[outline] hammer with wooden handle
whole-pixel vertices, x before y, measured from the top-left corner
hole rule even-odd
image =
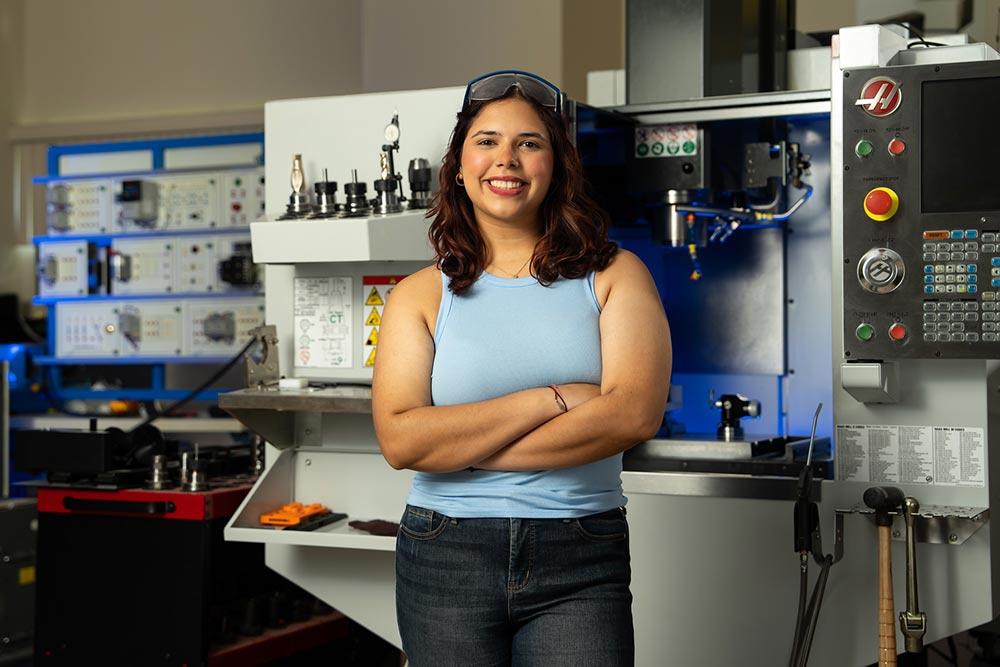
[[[871,487],[865,491],[863,499],[866,505],[874,510],[878,532],[878,572],[879,580],[878,589],[879,667],[895,667],[897,663],[896,642],[896,631],[891,564],[891,532],[893,521],[891,513],[897,510],[903,502],[904,496],[900,489],[893,487]]]

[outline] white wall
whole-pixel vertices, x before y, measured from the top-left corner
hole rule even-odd
[[[562,7],[565,0],[506,0],[499,2],[456,0],[363,0],[364,41],[362,58],[363,84],[365,91],[399,90],[460,85],[479,74],[505,68],[523,69],[537,73],[557,84],[561,83],[563,60]]]
[[[26,3],[24,21],[24,95],[14,121],[21,125],[212,112],[259,108],[270,99],[360,92],[361,84],[362,13],[360,0],[31,0]]]
[[[796,29],[801,32],[812,32],[837,30],[841,27],[855,25],[855,2],[848,0],[796,0]]]
[[[14,163],[13,152],[4,134],[0,132],[0,292],[16,292],[25,304],[34,292],[34,252],[32,247],[18,242],[26,237],[16,210],[17,202],[13,185]],[[0,0],[0,127],[5,129],[13,123],[20,104],[23,91],[23,29],[25,0]]]

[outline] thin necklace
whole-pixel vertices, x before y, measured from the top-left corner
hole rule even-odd
[[[495,268],[498,269],[504,273],[515,279],[519,278],[521,271],[523,271],[533,257],[529,256],[517,271],[512,273],[506,270],[494,263],[490,264]]]

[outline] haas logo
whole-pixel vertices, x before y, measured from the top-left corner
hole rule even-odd
[[[884,117],[890,115],[900,107],[902,100],[902,92],[899,82],[887,77],[875,77],[866,82],[862,89],[859,99],[855,101],[855,105],[860,107],[868,114],[874,117]]]

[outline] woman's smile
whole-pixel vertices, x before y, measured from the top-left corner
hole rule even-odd
[[[548,192],[552,178],[554,161],[550,138],[543,122],[531,104],[521,99],[511,98],[491,103],[480,112],[471,126],[463,147],[461,159],[461,172],[467,193],[472,203],[477,222],[535,227],[539,225],[538,212]]]

